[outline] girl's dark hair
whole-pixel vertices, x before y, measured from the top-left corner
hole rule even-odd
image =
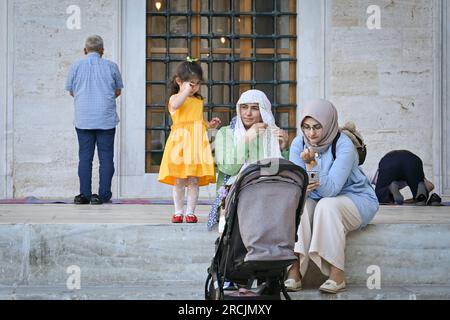
[[[170,85],[170,96],[178,93],[180,89],[179,85],[175,82],[177,77],[181,79],[181,81],[185,82],[189,81],[194,77],[198,79],[199,81],[203,82],[203,71],[199,63],[195,62],[183,61],[185,62],[180,63],[176,69],[175,74],[172,78]],[[203,98],[198,91],[194,96],[198,98],[203,100]]]

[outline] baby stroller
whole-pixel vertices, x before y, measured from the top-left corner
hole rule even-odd
[[[222,235],[216,242],[216,252],[208,271],[205,287],[205,300],[212,300],[281,300],[281,291],[286,299],[291,300],[284,285],[287,267],[297,259],[294,253],[294,245],[297,240],[297,231],[306,198],[306,190],[308,183],[308,177],[305,170],[289,161],[282,159],[271,159],[271,160],[250,165],[241,173],[229,191],[225,203],[225,211],[226,223]],[[240,291],[224,293],[224,281],[232,281],[240,287]],[[278,164],[277,170],[272,170],[274,164]],[[241,295],[241,290],[245,290],[246,294]]]

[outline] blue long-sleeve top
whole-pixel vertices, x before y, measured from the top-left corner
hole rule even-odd
[[[336,159],[333,159],[331,144],[327,150],[320,154],[316,160],[317,164],[312,170],[320,172],[320,187],[309,194],[309,198],[316,200],[328,197],[334,197],[342,195],[349,197],[357,207],[362,220],[361,228],[367,225],[372,220],[379,208],[379,204],[374,190],[365,174],[361,170],[358,165],[358,157],[354,145],[348,136],[341,133],[336,145]],[[306,170],[305,162],[301,159],[300,154],[306,147],[303,141],[303,136],[302,134],[294,139],[290,149],[290,161],[300,166]]]

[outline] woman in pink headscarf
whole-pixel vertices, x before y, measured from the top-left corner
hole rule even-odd
[[[288,278],[285,283],[288,290],[297,291],[301,289],[301,279],[305,273],[311,259],[329,279],[320,288],[321,292],[335,293],[345,290],[345,243],[347,233],[365,226],[371,221],[379,207],[376,195],[368,180],[358,165],[358,155],[352,142],[347,135],[339,131],[337,111],[333,104],[325,100],[316,100],[308,102],[303,108],[301,115],[301,134],[293,141],[290,151],[290,160],[308,171],[314,171],[319,180],[308,184],[308,195],[298,232],[299,239],[295,246],[295,251],[298,257],[298,261],[292,265],[288,273]],[[335,158],[332,152],[332,143],[336,139]]]

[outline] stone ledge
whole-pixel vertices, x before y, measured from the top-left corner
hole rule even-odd
[[[205,231],[204,225],[179,225],[71,224],[23,225],[0,225],[0,285],[10,286],[15,285],[64,285],[68,275],[66,271],[69,266],[75,265],[81,268],[84,284],[89,285],[102,285],[106,284],[131,285],[146,283],[157,280],[176,280],[203,281],[206,276],[206,271],[214,253],[214,243],[217,233]],[[448,269],[450,262],[450,224],[382,224],[368,226],[363,232],[357,231],[349,234],[347,242],[346,261],[346,270],[349,284],[364,285],[370,275],[366,272],[369,266],[377,266],[381,269],[381,285],[425,285],[450,284],[450,276]],[[310,284],[316,286],[322,279],[317,273]]]
[[[95,286],[83,287],[79,290],[70,290],[57,286],[40,286],[36,287],[32,286],[8,288],[0,287],[0,300],[187,300],[204,300],[203,285],[196,282],[179,281],[175,282],[161,282],[153,282],[147,286]],[[365,287],[355,286],[348,286],[346,291],[335,295],[320,293],[317,288],[304,290],[290,293],[292,300],[432,300],[450,300],[450,286],[385,286],[378,290],[370,290]]]

